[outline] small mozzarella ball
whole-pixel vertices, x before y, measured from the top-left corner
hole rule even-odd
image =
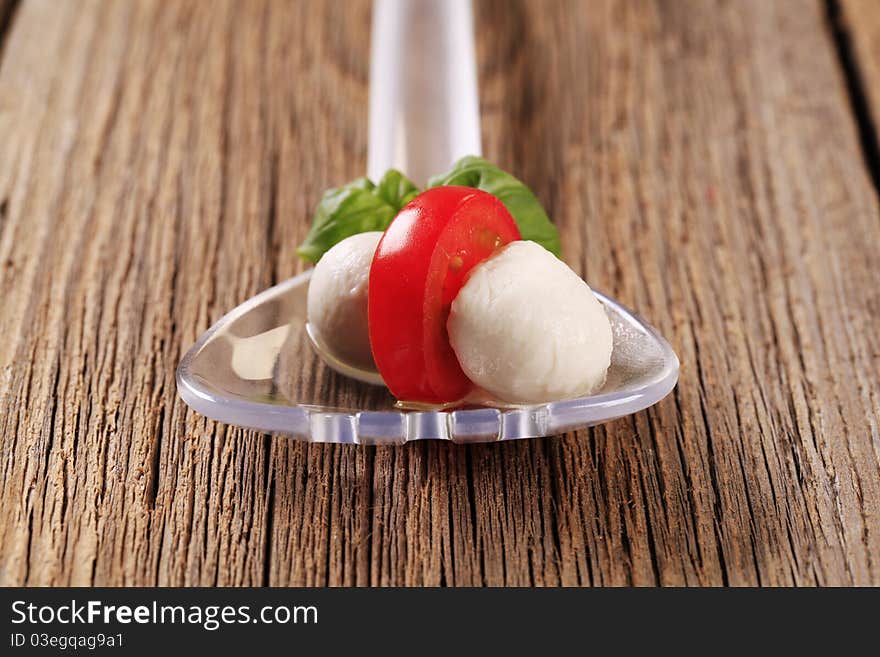
[[[450,342],[466,375],[476,384],[503,402],[529,404],[574,398],[592,393],[604,384],[612,349],[612,329],[604,308],[584,281],[559,259],[538,244],[528,241],[517,241],[509,244],[492,257],[474,268],[453,302],[447,325]]]
[[[307,303],[308,321],[322,346],[333,356],[350,365],[364,369],[375,369],[369,338],[367,305],[369,273],[373,255],[382,236],[382,232],[366,232],[351,236],[339,242],[326,252],[315,267],[309,286]]]

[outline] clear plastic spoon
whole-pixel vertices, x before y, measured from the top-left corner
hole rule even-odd
[[[597,293],[611,320],[614,336],[612,362],[605,385],[596,395],[527,407],[486,407],[444,411],[400,411],[385,388],[365,385],[353,379],[379,383],[378,373],[359,370],[327,355],[319,359],[306,326],[306,299],[311,270],[254,296],[227,314],[197,340],[181,361],[177,374],[179,395],[193,409],[213,419],[253,429],[285,434],[316,442],[369,444],[398,443],[420,439],[440,439],[458,442],[484,442],[545,436],[592,425],[635,412],[656,403],[671,391],[677,381],[679,362],[671,347],[656,330],[617,302]],[[377,0],[374,6],[369,129],[368,175],[376,180],[389,168],[401,169],[419,185],[461,157],[481,153],[472,9],[469,0]]]

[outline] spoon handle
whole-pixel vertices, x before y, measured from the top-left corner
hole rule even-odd
[[[398,168],[422,188],[429,177],[447,170],[454,161],[464,155],[481,155],[481,143],[471,0],[376,0],[373,11],[369,112],[368,176],[376,182],[388,168]]]

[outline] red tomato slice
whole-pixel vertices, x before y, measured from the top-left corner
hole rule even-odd
[[[370,270],[368,308],[370,340],[376,366],[392,393],[400,400],[433,403],[445,403],[461,400],[473,386],[462,370],[448,340],[446,325],[451,303],[462,286],[469,271],[503,245],[521,238],[513,218],[496,196],[473,188],[450,186],[431,189],[421,194],[400,211],[379,242]]]

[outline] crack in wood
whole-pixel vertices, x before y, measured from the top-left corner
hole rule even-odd
[[[0,62],[2,62],[5,51],[6,38],[8,33],[12,30],[15,15],[21,0],[0,0]]]
[[[842,11],[840,0],[825,0],[830,37],[837,55],[846,87],[851,110],[857,126],[861,151],[867,169],[875,189],[880,195],[880,141],[865,84],[853,46],[849,24]]]

